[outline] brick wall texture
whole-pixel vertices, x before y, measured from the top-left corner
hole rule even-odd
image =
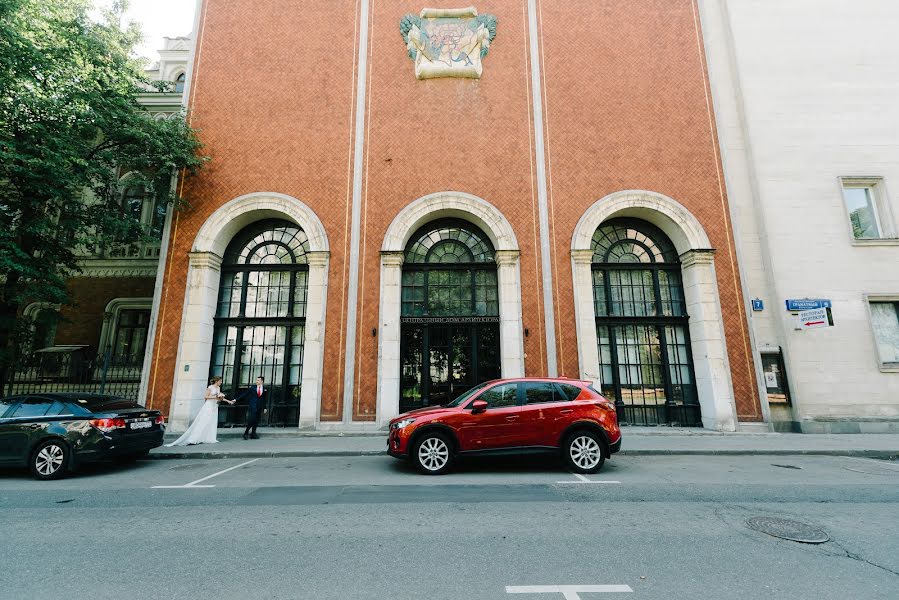
[[[704,226],[716,251],[716,270],[739,419],[761,420],[739,278],[717,144],[695,0],[596,0],[580,3],[538,0],[551,240],[551,260],[560,375],[579,376],[569,247],[576,222],[593,202],[620,189],[647,189],[670,196],[688,208]],[[204,0],[189,106],[191,120],[212,160],[200,176],[182,184],[191,207],[178,212],[172,230],[148,402],[164,411],[169,406],[185,292],[188,254],[200,226],[219,206],[240,195],[263,191],[284,193],[302,200],[318,214],[327,232],[331,248],[321,420],[340,420],[342,407],[354,123],[359,7],[351,0]],[[523,326],[531,331],[525,341],[526,375],[539,376],[546,372],[534,141],[526,1],[493,0],[476,3],[478,11],[499,16],[498,33],[485,60],[482,79],[417,80],[398,27],[401,16],[425,7],[405,0],[371,1],[363,186],[354,419],[374,420],[378,341],[370,332],[378,326],[380,247],[390,222],[404,206],[427,194],[447,190],[471,193],[497,206],[513,226],[521,251]]]
[[[154,288],[154,278],[138,277],[79,277],[70,279],[67,284],[71,302],[61,308],[54,343],[59,345],[76,344],[88,344],[93,351],[97,351],[103,324],[105,308],[115,298],[152,298]]]

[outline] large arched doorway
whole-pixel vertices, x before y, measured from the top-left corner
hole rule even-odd
[[[474,225],[458,219],[442,219],[428,223],[411,236],[405,250],[402,270],[400,364],[400,412],[431,405],[443,404],[474,385],[500,376],[500,320],[496,254],[488,237]]]
[[[237,234],[225,251],[221,268],[221,276],[214,328],[210,374],[223,376],[222,390],[231,397],[253,384],[258,376],[262,375],[269,390],[269,405],[261,423],[275,426],[296,425],[299,417],[305,334],[309,266],[308,261],[309,241],[305,232],[295,224],[284,220],[266,219],[252,224]],[[244,423],[246,407],[239,404],[234,407],[220,405],[220,422],[224,424]]]
[[[701,416],[691,352],[687,313],[678,254],[673,244],[661,230],[645,221],[631,218],[614,218],[603,223],[596,229],[592,241],[592,264],[593,294],[599,361],[599,376],[602,393],[616,402],[621,423],[645,425],[658,424],[701,425]]]

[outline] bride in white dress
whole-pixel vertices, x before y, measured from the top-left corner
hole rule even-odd
[[[191,445],[205,443],[217,443],[218,404],[220,400],[233,405],[235,401],[226,399],[220,389],[222,377],[212,377],[204,395],[204,403],[193,422],[185,432],[176,440],[166,446]]]

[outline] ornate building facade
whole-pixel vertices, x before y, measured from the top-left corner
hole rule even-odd
[[[404,1],[267,2],[203,0],[198,4],[195,48],[189,61],[185,105],[212,161],[199,177],[180,183],[191,206],[168,216],[142,394],[148,406],[168,412],[174,428],[183,428],[198,408],[210,374],[223,376],[226,393],[264,376],[273,392],[269,424],[306,428],[377,429],[402,410],[444,402],[481,381],[501,376],[563,376],[589,379],[618,404],[622,421],[635,424],[682,424],[727,431],[765,421],[732,216],[724,178],[701,22],[696,0],[604,1],[579,5],[551,0],[495,0],[467,9],[430,9]],[[239,422],[241,412],[222,408],[221,422]]]

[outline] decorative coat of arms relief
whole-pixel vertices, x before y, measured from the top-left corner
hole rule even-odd
[[[423,79],[445,77],[480,78],[482,71],[482,58],[487,55],[490,45],[496,35],[497,17],[491,14],[479,15],[474,7],[454,9],[444,9],[424,8],[419,15],[407,14],[400,20],[400,30],[407,47],[410,58],[414,61],[416,78]]]

